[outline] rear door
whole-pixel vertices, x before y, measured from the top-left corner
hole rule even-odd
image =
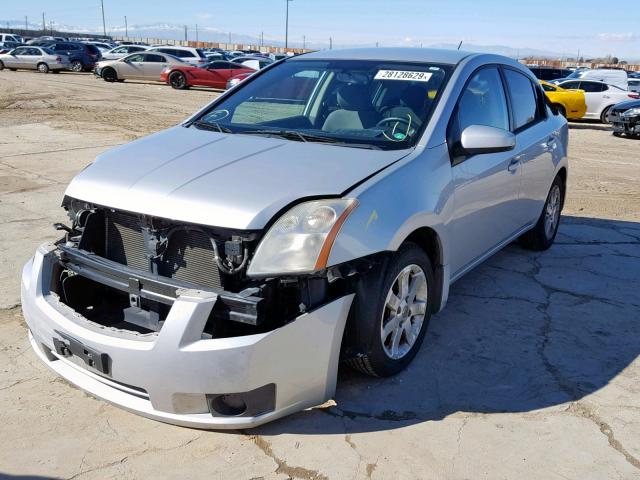
[[[579,88],[585,91],[585,98],[587,106],[587,115],[593,118],[598,118],[603,110],[610,102],[610,96],[605,93],[607,88],[606,84],[600,82],[588,81],[582,80],[580,84]]]
[[[144,58],[144,78],[147,80],[160,81],[160,75],[164,68],[166,68],[168,64],[166,57],[160,53],[147,53],[143,54]]]
[[[450,149],[454,187],[455,208],[451,226],[452,232],[451,265],[454,278],[461,275],[488,253],[516,232],[523,222],[518,209],[521,170],[513,151],[472,155],[466,155],[460,148],[460,137],[465,128],[472,125],[483,125],[510,130],[509,108],[501,74],[497,66],[485,66],[473,73],[462,92],[448,128],[448,142]]]
[[[559,144],[558,133],[549,127],[548,113],[544,99],[544,94],[538,84],[534,84],[529,77],[514,69],[504,66],[503,71],[508,93],[511,113],[511,130],[516,136],[516,147],[513,152],[518,162],[518,167],[521,171],[519,194],[513,213],[518,216],[517,227],[521,228],[534,223],[539,217],[550,186],[550,182],[555,168],[553,157]]]

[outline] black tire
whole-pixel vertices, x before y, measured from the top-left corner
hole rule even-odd
[[[71,62],[71,65],[70,70],[74,72],[79,73],[84,71],[84,67],[81,61],[79,60],[75,60]]]
[[[118,80],[117,76],[117,72],[112,68],[106,68],[102,71],[101,75],[104,81],[109,82],[114,82]]]
[[[37,63],[37,68],[38,72],[42,73],[46,73],[45,74],[49,72],[49,68],[47,64],[43,62],[42,62],[38,64]]]
[[[374,271],[362,277],[356,288],[356,295],[351,309],[343,346],[347,358],[346,363],[353,368],[369,376],[385,377],[395,375],[407,367],[419,350],[428,327],[432,311],[432,297],[435,291],[433,271],[429,258],[421,248],[414,243],[406,242],[397,252]],[[388,352],[389,348],[383,338],[383,327],[392,322],[391,318],[398,318],[389,309],[386,296],[391,292],[401,298],[400,292],[394,292],[398,275],[406,269],[418,267],[424,274],[426,282],[426,301],[421,302],[425,311],[417,335],[413,332],[414,344],[405,346],[406,351],[400,358],[392,358]],[[418,320],[421,314],[396,321],[397,328],[401,331],[402,322]],[[403,298],[396,313],[403,309],[406,316],[408,309]],[[399,335],[405,342],[409,342],[408,333],[404,332]],[[393,341],[393,331],[388,338]]]
[[[612,132],[612,135],[618,137],[622,137],[622,133],[620,132]]]
[[[539,251],[544,251],[551,247],[557,234],[561,213],[563,207],[566,187],[561,178],[557,175],[550,189],[541,214],[534,228],[522,235],[519,240],[522,246],[530,250]],[[555,202],[554,197],[557,193],[559,195],[556,212],[555,208],[553,215],[557,217],[554,222],[553,228],[549,229],[548,226],[549,217],[548,212],[550,203]]]
[[[58,69],[54,70],[50,70],[50,73],[57,74],[61,73],[60,72],[60,70]]]
[[[558,104],[554,104],[555,107],[559,114],[560,114],[564,117],[567,118],[567,115],[566,110],[563,105]]]
[[[170,74],[169,78],[169,82],[173,89],[184,89],[188,88],[186,78],[182,72],[178,71],[175,71]]]
[[[5,67],[3,62],[1,60],[0,62],[0,70],[3,70]]]
[[[605,108],[601,114],[600,119],[602,124],[610,124],[610,123],[607,117],[608,117],[608,114],[612,107],[613,106],[609,106]]]

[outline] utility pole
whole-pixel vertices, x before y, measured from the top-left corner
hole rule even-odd
[[[329,37],[329,48],[331,51],[332,47],[332,37]]]
[[[380,42],[376,41],[376,48],[379,48],[379,43]]]
[[[104,9],[104,0],[101,0],[102,19],[103,23],[103,34],[106,38],[106,27]]]
[[[50,32],[53,37],[53,22],[54,21],[50,20]]]
[[[197,42],[199,41],[198,29],[198,25],[196,23],[195,28],[196,43]]]
[[[45,14],[43,11],[42,16],[42,28],[43,34],[46,34],[46,27],[45,18]]]
[[[306,49],[306,35],[303,35],[303,50]]]
[[[293,1],[294,0],[285,0],[286,4],[286,19],[285,38],[285,48],[288,48],[288,33],[289,13],[289,3]]]
[[[187,25],[184,25],[184,36],[185,42],[188,41],[187,32]]]
[[[264,32],[261,32],[260,39],[260,45],[263,46],[264,46]]]
[[[231,44],[231,32],[229,32],[228,37],[228,44]]]
[[[28,30],[28,18],[29,17],[25,16],[25,30]]]
[[[124,18],[125,22],[125,35],[128,39],[128,28],[127,17],[125,14]]]

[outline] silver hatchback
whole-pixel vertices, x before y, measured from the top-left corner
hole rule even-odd
[[[64,55],[59,55],[45,47],[25,46],[15,48],[9,52],[4,54],[0,54],[0,70],[7,68],[11,70],[26,69],[37,70],[42,73],[52,72],[57,73],[62,70],[70,70],[70,63],[68,57]]]
[[[259,71],[179,125],[105,153],[73,179],[62,202],[72,222],[61,241],[43,245],[25,267],[22,280],[22,304],[35,352],[55,371],[77,385],[124,408],[158,420],[202,428],[248,428],[324,402],[334,394],[338,362],[344,361],[365,374],[383,377],[398,373],[412,361],[421,345],[432,315],[446,306],[450,284],[517,238],[525,249],[546,250],[554,242],[567,189],[567,121],[547,106],[540,84],[527,68],[504,56],[411,48],[326,51],[289,58]]]

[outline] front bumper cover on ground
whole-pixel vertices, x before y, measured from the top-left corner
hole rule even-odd
[[[202,330],[217,296],[194,291],[183,291],[174,303],[162,329],[156,334],[141,335],[103,327],[88,321],[65,305],[48,291],[55,258],[55,246],[48,244],[40,247],[33,258],[24,267],[22,281],[22,306],[34,349],[43,361],[60,375],[81,388],[120,407],[157,420],[190,427],[218,429],[253,427],[297,411],[323,403],[334,395],[342,334],[353,296],[344,296],[315,310],[304,314],[285,326],[263,334],[217,339],[202,339]],[[275,397],[272,411],[249,416],[212,414],[207,399],[217,395],[248,392],[275,384]],[[88,365],[89,361],[76,356],[66,357],[57,352],[54,340],[70,338],[87,347],[84,353],[99,352],[108,357],[106,373]]]

